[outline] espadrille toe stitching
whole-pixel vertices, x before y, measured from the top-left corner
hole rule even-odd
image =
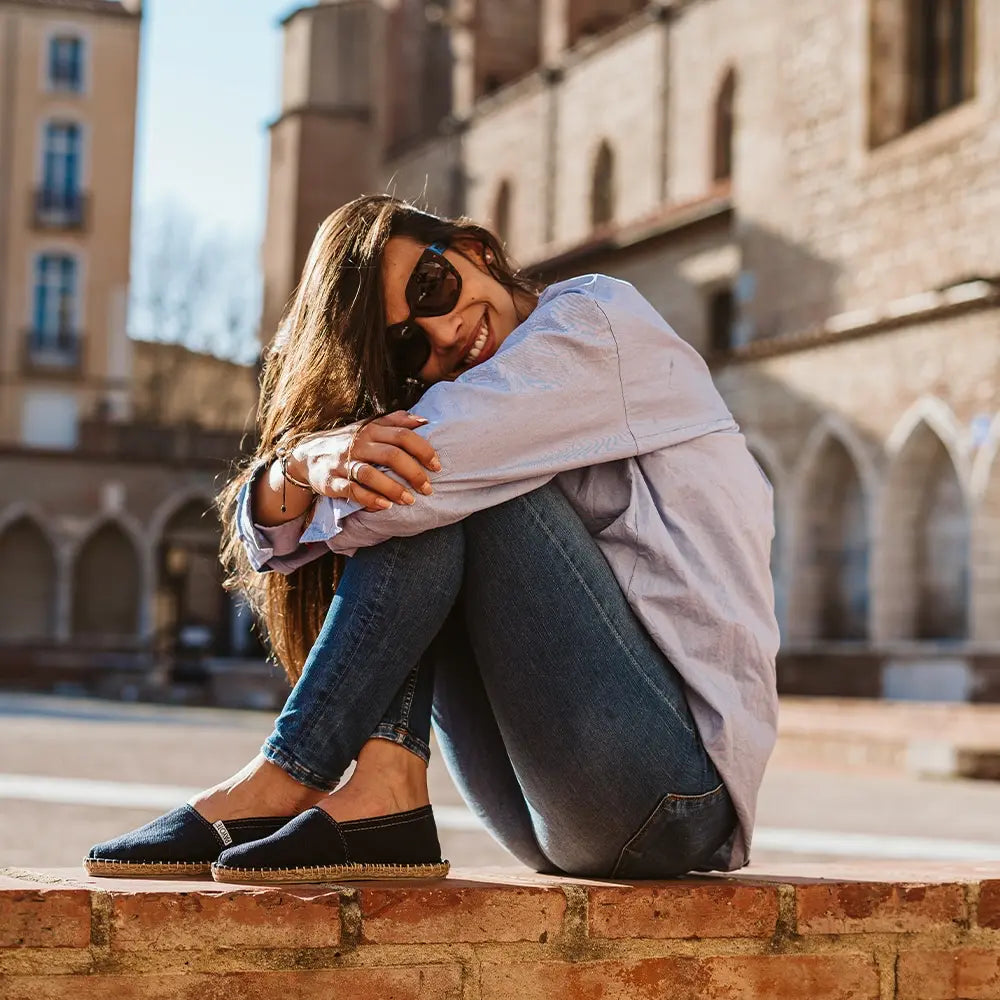
[[[383,816],[339,822],[317,806],[305,811],[269,837],[223,851],[211,868],[215,881],[245,883],[316,882],[376,879],[431,878],[445,877],[450,864],[442,859],[432,807],[428,806]]]
[[[92,847],[83,864],[88,874],[105,877],[134,877],[193,878],[210,876],[212,863],[225,848],[269,836],[287,823],[291,817],[254,817],[211,823],[189,804],[185,804],[128,833]]]

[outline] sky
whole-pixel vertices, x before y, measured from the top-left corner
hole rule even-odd
[[[190,208],[207,227],[221,226],[241,237],[259,239],[263,224],[266,184],[266,123],[277,114],[280,96],[280,16],[294,7],[292,0],[147,0],[144,9],[134,203],[138,217],[159,205],[173,203]]]
[[[131,334],[144,339],[177,339],[193,348],[244,360],[254,356],[260,291],[259,248],[264,226],[267,179],[267,125],[279,111],[282,34],[277,21],[297,5],[294,0],[145,0],[139,86],[133,217]],[[210,285],[219,291],[214,300],[202,293],[195,311],[205,322],[184,338],[151,317],[151,277],[164,271],[156,266],[159,248],[165,244],[191,246],[190,262],[216,258],[223,264],[214,266]],[[243,313],[248,318],[237,348],[224,332],[229,301],[244,296]],[[185,263],[173,250],[180,285],[195,280],[182,273]]]

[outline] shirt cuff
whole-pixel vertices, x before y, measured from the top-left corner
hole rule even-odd
[[[321,496],[316,500],[312,519],[299,539],[300,543],[321,542],[329,540],[342,530],[342,522],[349,515],[362,509],[362,505],[354,501],[343,499],[335,499]]]
[[[264,571],[269,561],[274,555],[274,548],[265,530],[254,524],[250,509],[250,499],[251,487],[260,469],[254,470],[248,480],[242,487],[237,497],[236,521],[237,533],[244,546],[249,560],[254,569],[259,572]]]

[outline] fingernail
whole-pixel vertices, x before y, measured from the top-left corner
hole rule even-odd
[[[428,495],[434,492],[430,483],[424,483],[419,489],[422,494]]]
[[[415,498],[412,494],[407,491],[403,491],[401,498],[405,504],[411,504],[415,503]]]
[[[411,414],[412,418],[421,424],[425,424],[430,421],[426,418],[425,418],[414,415]]]
[[[430,461],[429,466],[433,471],[441,471],[442,467],[439,459],[436,457]]]
[[[377,506],[383,509],[389,509],[392,505],[390,501],[384,498],[378,498],[375,502]]]

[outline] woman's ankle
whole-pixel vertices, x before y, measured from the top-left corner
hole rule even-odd
[[[346,807],[353,811],[368,809],[368,816],[408,810],[429,804],[429,795],[427,779],[427,762],[401,745],[379,738],[373,738],[366,742],[359,753],[356,766],[348,782],[327,798],[323,805],[337,818],[347,819],[347,814],[338,816],[334,804],[339,802],[341,813]]]
[[[224,781],[194,796],[188,802],[210,821],[269,815],[295,815],[317,804],[327,793],[301,784],[279,767],[259,754],[238,772]]]

